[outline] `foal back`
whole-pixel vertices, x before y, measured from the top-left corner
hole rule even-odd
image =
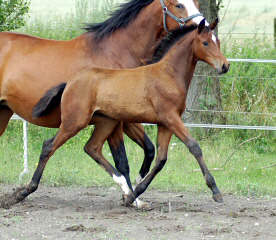
[[[178,91],[177,86],[170,76],[160,68],[159,64],[144,66],[133,69],[108,69],[94,68],[82,71],[81,73],[77,73],[75,77],[68,83],[64,92],[62,102],[62,112],[67,108],[71,113],[71,109],[83,109],[86,113],[85,109],[92,109],[94,111],[86,114],[93,114],[93,112],[99,112],[113,119],[126,122],[140,122],[155,123],[160,122],[158,108],[165,102],[169,107],[177,105],[175,101],[172,105],[163,100],[168,97],[177,99],[182,93]]]

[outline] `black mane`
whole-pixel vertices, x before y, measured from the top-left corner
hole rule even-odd
[[[147,62],[147,64],[151,64],[159,62],[163,57],[170,49],[173,45],[185,35],[190,32],[196,29],[197,27],[196,23],[191,25],[187,26],[186,25],[178,29],[174,30],[170,32],[164,37],[156,48],[154,52],[154,54],[151,61]]]
[[[135,19],[142,9],[153,2],[155,0],[130,0],[129,2],[121,4],[117,10],[112,13],[111,14],[110,18],[109,18],[103,22],[94,24],[89,24],[84,28],[87,32],[91,32],[95,33],[95,40],[98,41],[110,35],[118,29],[126,27],[131,21]]]

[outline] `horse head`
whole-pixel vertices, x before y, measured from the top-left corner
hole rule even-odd
[[[199,22],[203,19],[202,15],[199,11],[199,7],[198,0],[158,0],[156,1],[160,1],[163,13],[163,23],[164,29],[168,32],[175,29],[185,25],[194,24],[199,24]]]

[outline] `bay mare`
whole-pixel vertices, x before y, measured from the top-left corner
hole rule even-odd
[[[117,70],[97,68],[89,68],[78,73],[66,84],[61,103],[61,125],[56,136],[44,142],[39,164],[35,174],[40,177],[48,160],[58,148],[88,125],[92,116],[97,113],[102,115],[106,118],[95,124],[95,128],[91,137],[85,146],[85,150],[115,179],[123,183],[124,178],[118,176],[115,170],[102,154],[102,148],[105,141],[120,121],[129,122],[139,122],[154,123],[158,125],[158,134],[157,138],[158,152],[156,163],[152,169],[135,188],[134,193],[129,189],[124,199],[126,205],[131,204],[140,194],[144,192],[156,175],[166,163],[168,147],[172,134],[176,135],[187,147],[197,160],[207,184],[213,194],[213,199],[218,202],[222,202],[222,196],[213,177],[209,171],[204,161],[202,152],[198,144],[189,134],[182,121],[181,116],[185,109],[186,98],[196,65],[199,60],[206,62],[220,73],[226,73],[229,68],[229,63],[220,51],[220,41],[214,36],[213,31],[217,24],[217,20],[209,26],[205,26],[205,20],[202,20],[198,27],[190,26],[173,32],[168,39],[163,40],[156,53],[156,62],[164,55],[162,60],[154,64],[132,69]],[[49,90],[35,107],[33,113],[33,117],[39,117],[50,107],[53,96],[53,90]],[[28,187],[16,193],[20,196],[29,194]],[[64,88],[64,83],[60,87]]]
[[[0,33],[0,136],[3,134],[13,114],[17,114],[32,124],[45,127],[58,128],[61,122],[59,106],[44,116],[36,119],[32,117],[32,108],[47,90],[70,79],[75,73],[91,67],[100,66],[112,68],[131,68],[143,65],[152,57],[155,48],[166,32],[176,28],[188,21],[188,25],[194,21],[198,22],[203,17],[199,16],[197,0],[131,0],[120,6],[118,10],[112,13],[111,17],[102,23],[88,25],[86,28],[87,32],[70,41],[55,41],[22,34],[6,32]],[[144,149],[145,157],[138,178],[143,178],[148,172],[154,156],[154,147],[144,131],[142,125],[134,123],[119,124],[107,139],[114,159],[118,175],[122,174],[126,177],[128,185],[131,189],[129,174],[129,168],[123,142],[122,130],[135,142]],[[29,186],[34,192],[37,187],[39,180],[35,174],[32,181],[36,183]],[[56,97],[56,103],[60,102],[61,94]],[[97,115],[97,121],[101,121],[101,117]],[[193,19],[182,19],[190,16]]]

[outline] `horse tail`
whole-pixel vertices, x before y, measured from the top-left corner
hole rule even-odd
[[[57,86],[54,87],[47,91],[45,95],[44,95],[34,107],[32,113],[33,118],[38,118],[44,116],[45,116],[48,114],[55,108],[60,104],[62,95],[66,86],[66,83],[62,83]]]

